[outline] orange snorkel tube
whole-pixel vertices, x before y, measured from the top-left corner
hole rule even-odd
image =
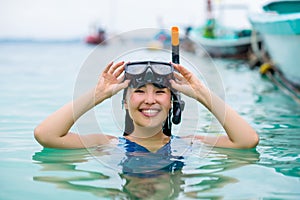
[[[175,26],[171,28],[171,33],[172,49],[172,62],[178,64],[179,64],[179,28]]]
[[[173,102],[173,113],[172,122],[175,124],[179,124],[181,121],[181,114],[184,108],[184,101],[181,100],[180,94],[178,91],[174,91],[174,95],[173,98],[175,98]],[[179,64],[179,28],[177,27],[172,27],[171,30],[172,51],[172,62],[176,64]]]

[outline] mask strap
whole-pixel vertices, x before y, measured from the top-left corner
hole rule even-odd
[[[184,108],[184,101],[181,100],[179,94],[176,95],[174,92],[173,97],[173,113],[172,122],[175,124],[179,124],[181,121],[181,114]]]
[[[166,136],[170,136],[172,135],[171,133],[172,125],[170,117],[171,115],[171,110],[170,108],[169,114],[163,126],[163,132]]]

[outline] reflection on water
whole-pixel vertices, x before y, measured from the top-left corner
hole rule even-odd
[[[41,181],[55,184],[58,187],[64,189],[88,192],[98,197],[116,199],[173,199],[185,197],[193,198],[204,197],[201,193],[220,188],[232,183],[238,182],[237,178],[224,175],[221,172],[258,162],[259,154],[254,150],[206,149],[201,146],[201,154],[199,150],[200,145],[194,144],[184,155],[176,156],[176,151],[169,146],[168,148],[156,153],[152,153],[144,151],[130,152],[126,151],[126,146],[109,147],[105,148],[101,147],[92,149],[68,150],[44,149],[34,154],[33,159],[36,163],[42,167],[39,174],[33,177],[33,181]],[[209,197],[210,199],[217,198],[222,198],[222,195]]]
[[[278,172],[287,176],[296,177],[300,178],[300,136],[299,132],[300,128],[300,106],[286,97],[277,95],[269,91],[264,91],[264,98],[260,98],[260,100],[257,104],[258,106],[252,110],[251,114],[253,117],[260,135],[260,143],[257,149],[261,155],[259,164],[273,168]]]

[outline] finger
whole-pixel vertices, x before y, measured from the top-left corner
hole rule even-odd
[[[127,88],[129,84],[130,80],[125,80],[125,81],[119,84],[116,84],[113,90],[114,95],[115,94],[121,90]]]
[[[175,73],[174,74],[175,79],[179,80],[180,81],[184,80],[184,78],[181,74]]]
[[[176,83],[181,84],[179,85],[185,84],[189,84],[187,80],[180,74],[176,75],[175,74],[175,79],[174,79]]]
[[[179,64],[177,64],[174,66],[175,68],[176,69],[180,72],[180,75],[181,73],[184,77],[184,74],[189,73],[189,72],[186,68]]]
[[[174,64],[174,68],[188,81],[190,81],[192,77],[192,73],[184,67],[182,65],[178,64]]]
[[[120,61],[122,62],[119,62],[114,65],[109,69],[108,73],[110,74],[114,74],[114,73],[116,69],[124,64],[124,61]]]
[[[103,72],[103,73],[107,73],[113,64],[113,61],[111,61],[105,68]]]
[[[125,65],[124,64],[120,66],[115,70],[114,75],[115,77],[119,77],[121,75],[125,68]]]
[[[170,82],[172,88],[174,88],[176,90],[180,91],[180,87],[181,88],[179,84],[175,81],[173,80],[168,81]]]
[[[124,74],[122,75],[121,76],[117,78],[117,82],[120,83],[124,81],[124,76],[125,78]]]
[[[121,84],[122,88],[122,89],[127,88],[129,86],[130,80],[126,80]]]

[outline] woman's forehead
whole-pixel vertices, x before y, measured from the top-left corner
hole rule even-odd
[[[162,85],[157,84],[153,83],[148,83],[146,84],[141,86],[137,88],[127,88],[133,90],[144,88],[151,88],[158,89],[162,89],[171,90],[169,88]]]

